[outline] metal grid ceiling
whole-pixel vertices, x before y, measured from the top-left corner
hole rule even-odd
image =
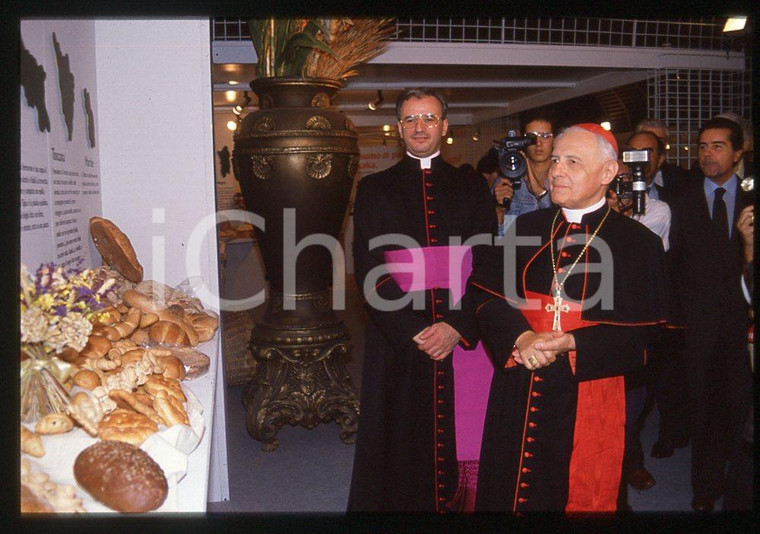
[[[723,19],[713,18],[699,18],[664,20],[655,20],[558,17],[560,18],[398,18],[396,22],[397,34],[392,40],[405,41],[480,43],[495,44],[545,44],[571,46],[661,47],[721,50],[739,48],[741,44],[722,34]],[[237,18],[214,18],[212,26],[212,40],[225,41],[248,40],[250,36],[245,19]]]
[[[689,168],[697,155],[698,132],[701,125],[708,120],[718,114],[731,111],[751,120],[752,114],[751,60],[747,59],[748,65],[746,71],[726,71],[666,69],[650,71],[648,83],[648,106],[652,118],[663,120],[670,128],[670,149],[667,156],[670,161]]]

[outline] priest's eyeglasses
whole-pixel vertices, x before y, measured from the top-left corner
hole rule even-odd
[[[425,114],[418,114],[405,116],[398,121],[404,129],[410,129],[415,128],[417,121],[422,121],[422,124],[427,128],[433,128],[439,125],[441,118],[437,115],[430,113]]]
[[[546,140],[549,139],[553,138],[554,134],[551,132],[526,132],[526,134],[524,135],[532,136]]]

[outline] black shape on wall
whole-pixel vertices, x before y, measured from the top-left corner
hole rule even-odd
[[[68,54],[63,54],[54,31],[52,35],[58,69],[58,78],[61,100],[63,114],[68,133],[68,141],[72,140],[74,124],[75,79],[70,67],[70,60]]]
[[[221,169],[221,173],[223,177],[230,173],[230,152],[227,146],[224,146],[220,151],[216,151],[219,157]]]
[[[25,48],[22,38],[21,40],[20,55],[20,83],[24,90],[26,102],[28,106],[37,109],[38,123],[38,127],[41,132],[50,131],[50,119],[46,108],[45,99],[45,90],[44,81],[46,77],[46,73],[42,65],[38,64],[35,57]]]
[[[90,148],[95,148],[95,129],[94,114],[91,103],[90,94],[85,87],[83,90],[83,98],[85,110],[85,114],[87,125],[87,132],[88,140]]]

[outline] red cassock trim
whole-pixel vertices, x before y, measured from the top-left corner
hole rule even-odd
[[[616,511],[624,447],[625,409],[624,377],[607,378],[578,382],[578,396],[573,448],[569,473],[569,496],[565,512],[598,511],[612,512]],[[534,331],[551,331],[553,314],[544,310],[547,303],[553,304],[553,299],[547,295],[526,291],[526,299],[529,304],[522,311]],[[581,304],[565,301],[571,309],[560,316],[563,331],[568,332],[578,328],[592,326],[598,323],[581,319]],[[575,351],[571,351],[571,364],[574,372]]]

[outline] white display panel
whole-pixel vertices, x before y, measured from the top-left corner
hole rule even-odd
[[[89,237],[89,218],[101,213],[100,188],[100,167],[97,134],[97,101],[94,33],[94,21],[60,20],[21,21],[20,63],[21,67],[20,106],[21,140],[20,176],[21,182],[21,261],[34,271],[41,263],[50,261],[67,266],[93,267],[92,247]]]

